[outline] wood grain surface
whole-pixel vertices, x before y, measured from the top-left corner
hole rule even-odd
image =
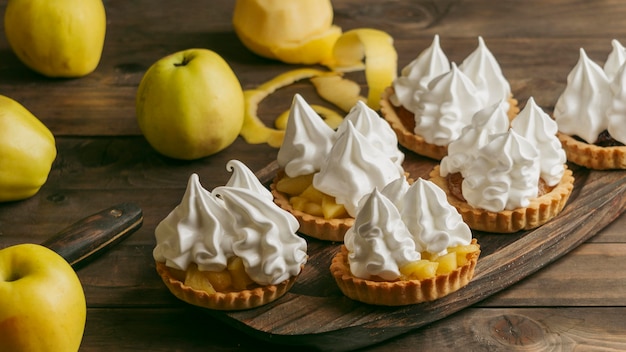
[[[244,88],[251,88],[295,67],[255,56],[239,42],[231,26],[232,0],[163,1],[157,0],[104,0],[107,13],[107,34],[102,60],[96,71],[83,79],[47,79],[28,70],[10,50],[0,25],[0,93],[19,101],[45,123],[55,135],[58,153],[48,180],[36,196],[23,201],[0,204],[0,247],[27,242],[40,243],[82,218],[119,203],[131,202],[143,209],[143,226],[109,251],[77,271],[86,292],[88,308],[87,323],[81,351],[254,351],[263,348],[282,352],[294,349],[269,339],[260,339],[207,313],[176,300],[164,286],[155,272],[152,254],[155,227],[181,200],[190,173],[197,172],[206,189],[224,184],[230,176],[224,167],[229,159],[240,159],[256,172],[277,158],[275,149],[265,145],[249,145],[240,138],[226,150],[208,158],[187,162],[165,158],[153,151],[141,135],[135,119],[134,96],[144,71],[156,60],[175,51],[196,47],[210,48],[221,54],[233,68]],[[334,0],[335,22],[345,30],[361,27],[385,29],[394,39],[400,68],[412,61],[439,33],[442,47],[451,60],[460,63],[476,46],[480,34],[500,64],[522,106],[530,96],[549,113],[566,83],[566,76],[578,59],[578,49],[584,47],[590,58],[601,64],[609,54],[611,38],[626,43],[626,2],[619,0],[586,1],[564,0],[466,0],[357,0]],[[526,263],[523,268],[538,270],[523,280],[456,313],[362,350],[379,351],[519,351],[626,350],[626,261],[625,214],[604,228],[594,227],[587,234],[598,233],[553,263],[536,268]],[[268,124],[288,107],[295,92],[301,93],[307,101],[323,104],[306,79],[276,92],[261,103],[258,114]],[[614,203],[597,204],[590,195],[591,218],[608,220],[615,211],[602,211],[603,207],[619,206],[620,198]],[[349,75],[365,88],[364,74],[357,72]],[[599,191],[606,176],[591,177]],[[606,175],[621,185],[616,172]],[[592,221],[579,223],[574,230],[591,225]],[[8,0],[0,0],[0,10],[4,11]],[[293,314],[302,314],[300,307],[295,307]],[[567,248],[575,243],[557,243]],[[493,280],[510,280],[506,275]],[[492,248],[493,253],[507,242]]]

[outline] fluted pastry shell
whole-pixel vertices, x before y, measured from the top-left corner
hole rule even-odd
[[[348,261],[348,250],[343,244],[340,251],[333,257],[330,268],[331,273],[343,294],[351,299],[370,304],[386,306],[398,306],[414,304],[436,300],[460,289],[468,284],[474,276],[474,270],[480,254],[480,250],[467,254],[467,262],[450,273],[422,280],[374,281],[356,277],[351,273]],[[477,244],[476,239],[472,239],[472,244]]]
[[[270,185],[270,190],[274,197],[274,202],[283,209],[294,215],[300,224],[299,232],[308,236],[321,240],[339,242],[343,242],[345,233],[354,223],[354,218],[326,219],[323,217],[311,215],[293,208],[289,201],[289,197],[276,189],[276,183],[285,176],[284,170],[280,170],[273,181]]]
[[[615,146],[605,147],[580,141],[569,135],[558,132],[557,135],[566,153],[568,161],[581,166],[591,169],[601,170],[620,169],[626,169],[626,146]]]
[[[430,173],[430,180],[439,186],[446,193],[449,203],[457,209],[471,229],[476,230],[497,233],[510,233],[537,228],[558,215],[566,204],[573,189],[574,179],[572,171],[567,166],[559,183],[549,192],[531,200],[528,207],[495,212],[473,207],[466,202],[453,195],[448,186],[448,180],[440,175],[438,164]]]
[[[382,116],[390,125],[396,134],[400,145],[420,155],[428,157],[436,160],[440,160],[447,155],[448,148],[447,145],[441,146],[426,142],[423,137],[414,133],[413,128],[409,127],[415,125],[413,121],[414,117],[411,112],[402,107],[396,107],[390,102],[389,98],[394,92],[392,87],[387,87],[382,94],[382,98],[380,104],[380,108]],[[520,112],[517,100],[512,97],[509,99],[510,107],[508,113],[510,121]]]
[[[180,276],[184,277],[184,271],[177,270],[166,266],[164,262],[156,262],[156,270],[171,293],[179,299],[190,304],[201,307],[215,310],[230,311],[250,309],[264,305],[276,300],[288,292],[295,282],[298,276],[293,276],[279,284],[273,285],[260,286],[245,290],[229,292],[218,292],[211,294],[204,291],[195,289],[187,285],[185,285]]]

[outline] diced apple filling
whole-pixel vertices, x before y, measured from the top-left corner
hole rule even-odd
[[[276,189],[281,192],[285,193],[289,195],[299,195],[307,188],[312,184],[313,174],[292,177],[285,176],[278,181],[276,185]]]
[[[288,195],[291,206],[295,209],[314,216],[323,217],[327,219],[343,218],[348,217],[347,211],[343,205],[336,203],[335,198],[316,189],[312,184],[313,174],[294,177],[285,176],[278,181],[276,185],[276,190]]]
[[[238,257],[234,257],[228,260],[227,268],[221,271],[205,271],[199,270],[195,263],[189,266],[185,276],[184,284],[198,290],[204,291],[210,294],[221,292],[240,291],[248,288],[255,283],[245,271],[243,261]]]
[[[232,285],[233,289],[238,291],[243,290],[254,284],[254,282],[245,271],[242,259],[239,257],[234,257],[228,262],[227,269],[231,276]]]
[[[408,263],[401,268],[400,269],[401,274],[403,275],[403,279],[414,279],[421,280],[433,277],[436,275],[439,263],[427,260],[428,259],[422,259],[417,261]]]
[[[421,280],[431,278],[437,275],[445,275],[466,264],[468,260],[468,254],[475,252],[479,250],[479,246],[475,244],[463,245],[448,248],[446,255],[437,256],[427,252],[422,253],[422,259],[407,264],[400,268],[401,276],[401,280]]]
[[[453,252],[457,254],[457,266],[460,267],[466,264],[468,260],[467,258],[467,254],[475,252],[479,250],[479,246],[476,244],[470,244],[468,245],[462,245],[454,247],[449,248],[448,250],[449,252]]]

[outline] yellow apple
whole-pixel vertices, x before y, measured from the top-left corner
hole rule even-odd
[[[80,77],[93,72],[99,63],[102,53],[106,29],[106,17],[104,5],[101,0],[9,0],[5,12],[4,25],[6,37],[12,49],[18,58],[27,66],[37,72],[50,77]]]
[[[56,157],[56,149],[54,136],[47,127],[22,105],[13,99],[0,95],[0,202],[20,200],[30,197],[38,192],[47,179],[53,162]]]
[[[309,0],[287,1],[261,0],[237,0],[234,7],[232,23],[236,34],[243,44],[250,50],[258,55],[268,58],[294,64],[314,64],[322,62],[330,58],[335,41],[339,38],[342,32],[341,28],[333,24],[333,8],[330,0]]]
[[[68,262],[59,255],[46,247],[34,244],[21,244],[5,248],[0,250],[0,351],[23,352],[73,352],[78,350],[82,340],[86,318],[86,301],[81,283],[77,275]]]
[[[139,126],[145,138],[155,150],[164,155],[175,159],[192,160],[208,156],[223,150],[234,142],[242,128],[244,116],[244,97],[242,88],[238,79],[226,61],[219,54],[207,49],[187,49],[167,56],[157,61],[146,71],[139,85],[136,97],[136,115]]]

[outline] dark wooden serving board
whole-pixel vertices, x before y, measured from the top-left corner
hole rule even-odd
[[[618,217],[626,208],[626,171],[592,171],[570,164],[576,178],[574,190],[567,205],[559,216],[538,229],[512,234],[495,234],[473,232],[481,246],[481,256],[476,267],[474,279],[465,287],[454,293],[433,302],[401,307],[383,307],[369,305],[354,301],[342,295],[329,272],[331,259],[340,247],[340,243],[331,243],[307,238],[309,261],[291,291],[280,299],[268,305],[250,310],[235,312],[206,312],[253,336],[279,344],[307,346],[327,351],[342,351],[368,346],[426,325],[474,304],[517,282],[559,258],[590,238]],[[406,152],[405,168],[413,178],[426,177],[436,162]],[[269,183],[277,171],[277,164],[273,163],[256,173],[262,182]]]

